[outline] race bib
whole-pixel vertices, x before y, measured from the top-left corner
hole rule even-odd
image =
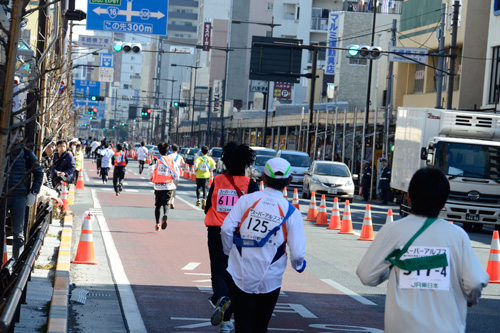
[[[162,175],[165,176],[169,174],[169,170],[164,164],[160,163],[159,162],[158,169],[158,175]]]
[[[450,284],[449,266],[425,270],[407,271],[401,270],[399,274],[399,287],[402,289],[426,289],[445,290],[449,290]],[[450,263],[449,254],[449,249],[444,247],[410,246],[408,250],[401,258],[401,260],[416,258],[426,257],[445,253],[447,258],[448,263]]]
[[[209,167],[208,166],[205,162],[201,162],[199,166],[199,169],[202,171],[209,171]]]
[[[274,228],[280,225],[283,220],[283,217],[265,212],[259,211],[251,208],[247,218],[243,222],[240,228],[240,234],[242,239],[243,239],[259,241],[267,236],[270,231]],[[270,237],[269,242],[273,243],[273,237],[277,236],[275,234]]]
[[[235,205],[239,198],[237,194],[236,190],[224,189],[219,189],[217,195],[217,211],[220,212],[230,212],[233,206]]]
[[[121,163],[124,162],[124,155],[122,154],[121,156],[120,154],[117,158],[116,156],[117,163]]]

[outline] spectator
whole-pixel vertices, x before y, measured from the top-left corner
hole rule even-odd
[[[385,158],[380,159],[382,166],[381,174],[379,180],[379,188],[381,191],[382,203],[383,205],[387,205],[388,201],[388,196],[390,188],[391,170],[389,166],[387,164],[387,159]]]
[[[54,188],[52,178],[51,171],[52,161],[53,163],[54,152],[56,148],[56,143],[53,141],[49,140],[45,140],[44,145],[44,150],[42,154],[41,163],[41,165],[43,169],[46,176],[46,180],[45,184],[48,188],[52,189]]]
[[[75,160],[75,170],[73,180],[73,182],[76,186],[77,179],[78,181],[79,172],[81,172],[83,168],[83,163],[84,155],[83,157],[82,147],[80,143],[77,143],[75,148],[75,152],[74,156]]]
[[[361,181],[362,193],[364,202],[369,200],[369,195],[371,187],[371,182],[372,170],[368,161],[364,161],[364,166]]]
[[[25,237],[25,212],[26,206],[31,206],[35,203],[36,196],[40,191],[43,179],[43,170],[35,154],[23,146],[24,132],[24,128],[16,128],[11,133],[11,138],[14,143],[8,156],[9,167],[7,185],[7,209],[10,213],[13,238],[13,247],[12,254],[13,258],[17,260],[24,249]],[[33,176],[32,182],[26,175]]]
[[[54,188],[60,193],[60,188],[61,182],[65,182],[70,183],[73,178],[74,173],[75,169],[75,160],[73,155],[67,151],[67,142],[61,140],[56,143],[57,151],[54,155],[53,163],[51,172],[53,181]]]
[[[368,286],[376,286],[388,280],[385,310],[385,332],[465,332],[467,307],[478,303],[482,290],[488,283],[489,277],[482,267],[473,251],[468,235],[459,227],[437,217],[444,206],[450,191],[450,185],[445,175],[438,169],[425,168],[417,171],[410,181],[408,192],[408,200],[411,206],[411,215],[383,226],[361,260],[356,272],[362,283]]]

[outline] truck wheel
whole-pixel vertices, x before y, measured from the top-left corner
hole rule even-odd
[[[474,223],[472,224],[474,232],[480,232],[483,228],[483,224],[479,223]]]
[[[495,230],[499,231],[500,233],[500,224],[496,224],[495,226]]]

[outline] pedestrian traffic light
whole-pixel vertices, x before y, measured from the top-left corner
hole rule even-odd
[[[371,59],[373,60],[378,59],[381,57],[382,53],[382,48],[377,46],[355,45],[348,45],[347,50],[348,57],[357,58]]]
[[[104,101],[104,97],[102,96],[92,95],[90,99],[93,101]]]
[[[140,53],[142,50],[142,45],[139,43],[123,42],[119,41],[115,41],[113,47],[114,52],[119,52],[123,51],[125,53],[129,53],[131,52],[136,53]]]

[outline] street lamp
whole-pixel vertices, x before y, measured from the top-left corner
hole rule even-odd
[[[267,81],[267,92],[264,96],[265,102],[265,121],[264,126],[263,141],[262,146],[265,147],[266,145],[267,131],[268,117],[269,103],[270,85],[270,81]],[[271,23],[259,22],[252,21],[232,20],[231,22],[234,24],[251,24],[262,25],[271,27],[271,37],[273,37],[274,27],[279,26],[281,26],[281,24],[274,23],[274,16],[272,16],[272,20]],[[272,142],[271,144],[271,148],[273,146]]]
[[[193,92],[192,85],[193,80],[190,80],[190,96],[192,92],[193,94],[193,95],[192,100],[192,115],[191,132],[191,136],[193,136],[194,128],[194,117],[195,97],[195,91]],[[185,65],[171,64],[172,67],[183,67],[190,68],[191,70],[191,77],[192,75],[192,70],[195,69],[194,77],[194,89],[196,89],[196,87],[197,69],[202,68],[199,66]]]

